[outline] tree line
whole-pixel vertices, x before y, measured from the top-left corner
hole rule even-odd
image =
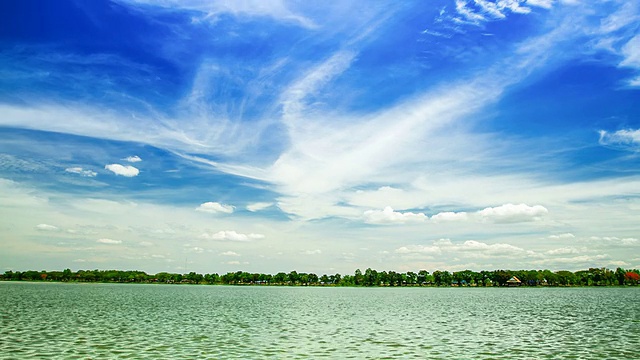
[[[518,278],[520,286],[616,286],[640,284],[640,271],[636,269],[626,270],[619,267],[615,270],[604,268],[591,268],[574,272],[562,270],[553,272],[549,270],[510,270],[476,271],[466,270],[453,272],[436,270],[432,273],[425,270],[414,272],[377,271],[369,268],[362,272],[359,268],[352,274],[317,275],[313,273],[281,272],[275,274],[253,273],[241,271],[231,272],[221,275],[216,273],[202,274],[191,272],[185,274],[162,272],[155,274],[148,274],[142,271],[104,270],[79,270],[74,272],[69,269],[61,271],[7,271],[0,275],[0,280],[11,281],[97,282],[110,283],[158,283],[181,284],[238,285],[322,286],[361,286],[368,287],[391,286],[478,286],[482,287],[507,286],[512,278]]]

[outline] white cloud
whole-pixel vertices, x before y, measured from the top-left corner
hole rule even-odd
[[[467,240],[462,244],[453,247],[458,251],[473,252],[482,253],[486,255],[495,256],[508,256],[518,254],[522,254],[525,252],[524,249],[508,244],[500,243],[493,244],[489,244],[472,240]]]
[[[120,164],[110,164],[105,166],[105,170],[106,169],[113,172],[114,174],[123,176],[128,177],[134,177],[138,175],[140,171],[136,168],[132,166],[124,166]]]
[[[352,51],[339,51],[309,71],[291,85],[283,92],[281,101],[283,109],[283,113],[284,119],[288,126],[295,130],[299,122],[304,118],[303,113],[308,107],[305,100],[340,74],[350,67],[357,54]]]
[[[541,264],[588,264],[598,266],[595,264],[600,264],[602,260],[609,258],[609,255],[605,254],[591,256],[587,255],[583,255],[572,257],[554,258],[542,259],[535,262]]]
[[[302,253],[305,255],[318,255],[322,253],[323,252],[319,249],[314,249],[316,250],[307,250]]]
[[[37,226],[36,224],[36,229],[40,231],[59,231],[59,228],[55,226],[46,224],[38,224]]]
[[[238,233],[232,230],[225,231],[221,231],[212,234],[206,233],[201,234],[200,238],[208,240],[224,240],[231,241],[246,242],[259,239],[263,239],[265,236],[262,234],[251,233],[249,234]]]
[[[513,13],[526,14],[531,12],[531,9],[525,6],[521,6],[519,1],[513,0],[499,0],[494,2],[486,0],[473,0],[473,2],[466,0],[456,0],[455,5],[457,13],[463,17],[467,21],[472,24],[479,25],[480,23],[490,20],[483,15],[485,14],[496,20],[505,19],[508,11]],[[543,1],[542,4],[531,4],[538,6],[548,4]],[[477,9],[472,8],[473,3]]]
[[[635,245],[640,244],[640,240],[636,238],[632,237],[628,237],[622,238],[614,236],[605,236],[603,237],[593,236],[588,239],[598,244],[607,244],[607,246],[612,245],[632,246]]]
[[[600,135],[599,143],[604,146],[610,146],[616,148],[629,150],[634,151],[640,150],[640,129],[622,129],[624,130],[619,130],[613,133],[608,132],[604,130],[599,131]]]
[[[621,267],[625,266],[625,267],[630,265],[630,264],[624,261],[610,261],[609,264],[615,266]]]
[[[246,206],[246,209],[252,212],[255,212],[266,209],[267,208],[272,206],[274,204],[272,203],[263,202],[259,202],[257,203],[253,203]]]
[[[313,21],[306,17],[292,11],[288,6],[289,4],[281,0],[264,1],[260,0],[226,1],[188,0],[120,0],[132,4],[142,4],[172,8],[178,8],[198,12],[201,14],[193,18],[194,22],[208,21],[212,22],[216,22],[220,14],[230,14],[236,16],[261,17],[270,17],[277,20],[295,24],[302,27],[309,28],[316,28],[317,26]]]
[[[528,252],[519,247],[504,243],[489,244],[473,240],[468,240],[462,243],[454,243],[449,239],[441,239],[433,242],[432,245],[412,245],[400,247],[394,251],[398,254],[417,254],[430,256],[441,255],[444,253],[461,255],[467,254],[473,257],[498,257],[521,256],[531,255],[533,252]]]
[[[442,212],[432,216],[431,219],[432,220],[436,222],[444,222],[459,221],[463,221],[468,219],[468,214],[465,212]]]
[[[502,19],[506,17],[502,11],[501,7],[500,7],[499,3],[492,2],[485,0],[474,0],[475,3],[481,8],[483,12],[488,14],[495,18],[500,19]]]
[[[142,160],[139,156],[135,155],[136,156],[129,156],[123,159],[124,160],[133,163],[142,161]]]
[[[628,85],[632,87],[640,87],[640,76],[636,76],[638,77],[633,78],[628,81]]]
[[[96,172],[90,170],[86,170],[81,167],[73,167],[69,168],[64,169],[66,172],[78,174],[85,177],[93,177],[98,176]]]
[[[547,9],[550,9],[554,3],[556,1],[554,0],[526,0],[526,4],[528,5],[540,7]]]
[[[231,205],[223,204],[216,202],[204,202],[195,210],[198,211],[210,213],[224,213],[229,214],[234,212],[235,207]]]
[[[220,255],[225,256],[239,256],[241,255],[237,253],[232,251],[228,251],[220,253]]]
[[[622,54],[625,58],[620,62],[619,66],[623,67],[640,68],[640,35],[636,35],[636,36],[629,40],[622,48]]]
[[[107,238],[101,238],[103,239],[98,239],[96,242],[104,244],[120,244],[123,242],[120,240],[115,240]]]
[[[492,221],[498,223],[512,223],[534,221],[538,220],[549,212],[547,209],[541,205],[529,206],[525,204],[520,204],[516,205],[512,204],[507,204],[497,207],[489,207],[477,213],[486,220]]]
[[[552,239],[566,239],[575,238],[575,236],[571,233],[562,233],[564,234],[550,235],[549,238]]]
[[[442,253],[441,248],[436,246],[414,245],[407,246],[403,246],[396,249],[394,253],[401,254],[412,254],[433,255],[438,255]]]
[[[562,247],[564,248],[559,248],[546,251],[545,254],[550,255],[560,255],[577,254],[581,252],[577,249],[568,247]]]
[[[474,24],[478,24],[482,21],[486,21],[485,17],[480,14],[474,12],[467,7],[467,0],[456,0],[455,2],[456,10],[459,14],[463,16],[466,20]]]
[[[363,215],[365,223],[374,224],[394,224],[417,223],[425,222],[428,218],[424,213],[400,212],[395,212],[389,205],[382,210],[366,210]]]

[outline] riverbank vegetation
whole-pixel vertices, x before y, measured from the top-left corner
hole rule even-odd
[[[292,286],[473,286],[485,287],[490,286],[610,286],[635,285],[640,284],[640,271],[636,269],[630,270],[619,268],[612,270],[605,268],[592,268],[575,272],[567,271],[533,270],[513,270],[475,271],[468,270],[453,272],[436,270],[432,273],[425,270],[414,272],[377,271],[370,268],[363,272],[359,269],[352,275],[348,274],[318,275],[312,273],[280,272],[275,275],[240,271],[223,274],[202,274],[191,272],[185,274],[162,272],[155,274],[148,274],[142,271],[102,270],[79,270],[74,272],[69,269],[61,271],[7,271],[0,275],[0,280],[9,281],[46,281],[71,282],[139,283],[201,284],[220,285],[269,285]]]

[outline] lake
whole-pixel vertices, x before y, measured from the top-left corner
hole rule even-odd
[[[0,359],[45,358],[75,359],[118,358],[152,359],[171,358],[247,359],[264,358],[287,359],[327,358],[381,359],[385,358],[446,359],[640,359],[640,288],[364,288],[156,285],[0,282]]]

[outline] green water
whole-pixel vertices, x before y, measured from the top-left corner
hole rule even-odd
[[[115,358],[154,359],[179,358],[190,359],[321,358],[342,359],[346,358],[539,359],[640,359],[640,288],[334,288],[240,287],[155,285],[32,283],[0,282],[0,359],[42,358],[79,359]]]

